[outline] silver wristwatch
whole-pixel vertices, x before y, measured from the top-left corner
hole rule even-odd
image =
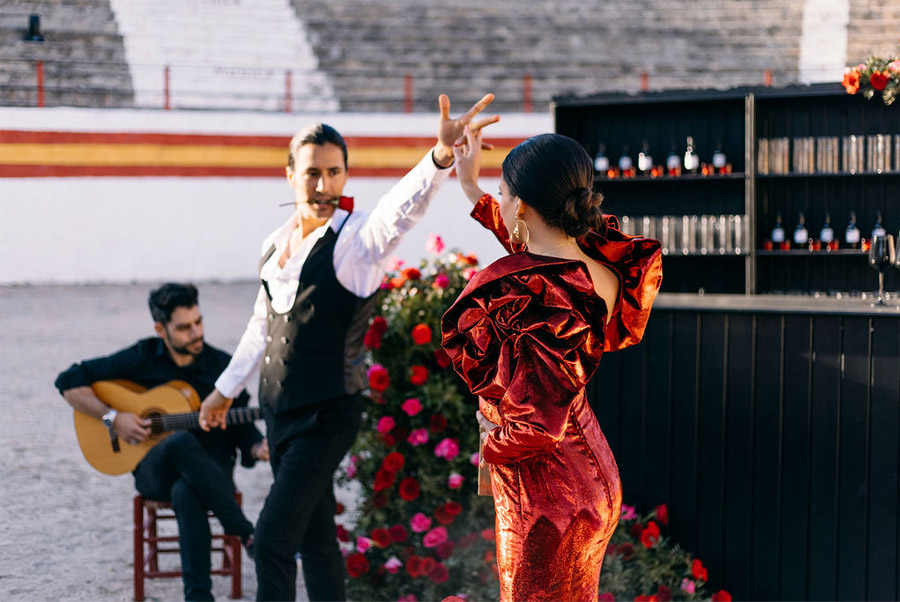
[[[116,437],[115,425],[114,422],[116,417],[118,413],[116,409],[110,409],[107,413],[103,415],[101,420],[106,427],[112,440]]]

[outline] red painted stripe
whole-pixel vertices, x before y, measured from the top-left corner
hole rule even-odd
[[[158,177],[251,177],[284,178],[284,168],[246,168],[198,166],[194,167],[154,166],[80,166],[0,165],[0,178],[51,177],[141,177],[145,176]],[[410,170],[403,168],[358,167],[350,170],[351,176],[360,177],[385,177],[398,178],[403,176]],[[498,168],[484,168],[480,174],[484,177],[500,177],[502,171]]]
[[[197,145],[254,146],[287,148],[292,136],[211,135],[199,134],[134,133],[36,131],[0,130],[0,143],[67,144],[83,143],[128,144]],[[432,147],[435,142],[435,137],[361,136],[347,136],[345,140],[351,152],[354,147]],[[485,139],[496,147],[512,147],[522,142],[524,138],[489,138]]]

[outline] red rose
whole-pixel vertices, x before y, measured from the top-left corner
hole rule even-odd
[[[421,273],[418,269],[410,267],[403,270],[402,273],[405,278],[409,280],[417,280],[421,278]]]
[[[440,368],[444,368],[448,367],[451,363],[451,359],[447,353],[441,348],[439,348],[434,351],[434,357],[437,364]]]
[[[874,71],[869,79],[870,83],[874,89],[880,91],[884,90],[889,80],[888,75],[884,72]]]
[[[422,365],[414,365],[411,367],[411,371],[410,382],[415,386],[420,386],[424,384],[427,380],[428,376],[428,371],[426,367]]]
[[[446,510],[450,515],[455,516],[461,513],[462,509],[461,504],[455,501],[450,501],[445,504]]]
[[[390,279],[390,284],[393,289],[397,289],[401,288],[406,281],[406,277],[399,276]]]
[[[432,580],[434,583],[439,584],[447,581],[449,577],[449,573],[447,569],[443,564],[439,563],[435,563],[434,567],[427,574],[428,578]]]
[[[495,541],[495,530],[492,528],[488,528],[481,531],[481,536],[483,540],[490,541]]]
[[[453,522],[455,517],[447,512],[446,506],[442,505],[435,509],[434,516],[438,523],[442,525],[448,525]]]
[[[664,525],[668,525],[668,510],[666,504],[662,504],[657,506],[655,510],[656,514],[656,518]]]
[[[408,535],[405,529],[402,525],[393,525],[388,530],[392,541],[396,543],[400,543],[406,541],[408,537]]]
[[[384,507],[388,503],[388,499],[386,491],[378,491],[373,495],[372,502],[373,507],[378,508]]]
[[[349,542],[350,540],[349,533],[343,525],[338,524],[336,527],[337,533],[337,540],[344,542]]]
[[[405,458],[400,452],[392,452],[385,457],[382,463],[382,468],[392,472],[399,472],[403,467],[405,463]]]
[[[385,391],[390,386],[390,378],[387,370],[382,367],[377,367],[369,370],[369,385],[372,390],[380,393]]]
[[[408,558],[406,565],[406,568],[409,575],[414,578],[418,577],[422,574],[421,557],[413,555]]]
[[[375,481],[373,487],[374,491],[378,492],[390,488],[393,484],[395,479],[396,473],[383,469],[379,469],[376,474]]]
[[[421,560],[421,574],[426,575],[431,572],[434,568],[436,563],[434,559],[429,557],[423,557]]]
[[[660,585],[657,592],[656,597],[659,602],[672,602],[672,593],[671,589],[664,585]]]
[[[649,521],[647,528],[643,530],[640,537],[642,545],[646,548],[650,548],[657,543],[660,537],[660,531],[658,525],[653,521]]]
[[[364,345],[369,348],[376,349],[380,348],[381,340],[383,335],[387,329],[387,322],[382,316],[376,316],[369,328],[364,338]]]
[[[407,477],[400,481],[398,490],[400,497],[406,501],[413,501],[420,495],[420,487],[418,481],[412,477]]]
[[[448,423],[446,418],[441,415],[432,415],[430,419],[430,430],[433,432],[441,432],[446,428]]]
[[[495,553],[494,550],[490,549],[485,551],[483,558],[485,563],[488,564],[494,561],[495,557]]]
[[[617,547],[617,553],[621,555],[623,559],[627,561],[631,559],[634,553],[634,549],[632,543],[625,543]]]
[[[436,551],[438,555],[441,559],[447,559],[452,553],[455,547],[455,543],[451,540],[447,540],[437,546]]]
[[[634,598],[634,602],[651,602],[651,597],[646,595],[640,595]]]
[[[416,345],[424,345],[431,342],[432,338],[432,330],[427,324],[422,323],[418,324],[412,329],[411,334],[413,341]]]
[[[386,434],[382,436],[383,441],[387,447],[391,447],[395,446],[396,442],[396,437],[392,434]]]
[[[353,578],[357,578],[369,571],[369,563],[366,557],[360,553],[353,553],[347,557],[347,563],[346,561],[348,575]]]
[[[644,530],[644,526],[640,522],[636,522],[630,529],[630,534],[636,538],[640,538],[641,534]]]
[[[345,508],[343,504],[337,501],[335,511],[335,515],[339,515],[343,513],[345,510]]]
[[[604,592],[604,593],[600,595],[598,599],[602,602],[615,602],[615,598],[613,594],[609,592]]]
[[[385,547],[391,543],[391,537],[387,529],[383,528],[376,528],[371,532],[370,537],[375,545],[381,548]]]
[[[712,595],[712,602],[732,602],[732,596],[725,590],[720,590]]]
[[[693,577],[697,580],[706,582],[708,579],[708,575],[707,570],[699,559],[694,559],[692,563],[691,570]]]

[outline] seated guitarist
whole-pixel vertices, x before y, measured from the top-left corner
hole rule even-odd
[[[249,468],[258,460],[268,461],[268,443],[251,423],[206,432],[201,430],[175,432],[153,447],[133,471],[137,490],[146,498],[171,502],[178,524],[185,600],[212,600],[210,572],[210,530],[206,514],[209,509],[218,518],[227,534],[240,536],[251,555],[253,527],[235,501],[232,475],[238,447],[241,453],[241,464]],[[150,293],[149,305],[157,337],[147,338],[111,355],[74,364],[58,376],[55,385],[73,409],[105,422],[112,438],[118,437],[120,445],[137,444],[150,436],[150,421],[132,413],[118,412],[105,404],[95,395],[90,385],[101,380],[127,379],[149,389],[176,379],[188,382],[203,399],[213,391],[215,381],[231,359],[228,354],[205,343],[197,290],[193,285],[168,283]],[[249,396],[245,390],[234,400],[234,407],[246,406]]]

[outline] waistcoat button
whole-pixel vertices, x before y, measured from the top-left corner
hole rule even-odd
[[[273,337],[271,335],[267,335],[266,337],[266,341],[268,342],[272,342],[273,341]]]
[[[264,361],[266,365],[269,365],[271,363],[271,359],[270,356],[265,356]]]
[[[282,336],[280,340],[282,344],[287,344],[288,342],[288,341],[287,337],[283,336]]]

